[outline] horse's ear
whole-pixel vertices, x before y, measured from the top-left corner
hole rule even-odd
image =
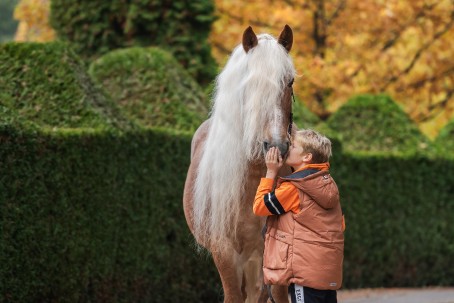
[[[293,42],[293,33],[291,28],[287,25],[286,24],[283,30],[279,36],[278,41],[287,51],[288,53],[291,50]]]
[[[252,29],[250,25],[244,32],[243,35],[242,44],[244,49],[246,53],[251,49],[255,47],[258,43],[258,40],[256,35]]]

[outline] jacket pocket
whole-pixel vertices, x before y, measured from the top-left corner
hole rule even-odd
[[[265,243],[265,247],[263,265],[265,268],[272,269],[286,269],[289,256],[289,249],[292,243],[292,235],[281,231],[277,231],[272,234],[266,234]]]

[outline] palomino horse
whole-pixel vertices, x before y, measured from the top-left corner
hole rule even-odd
[[[223,70],[217,77],[211,117],[200,126],[194,135],[191,148],[191,161],[185,185],[183,202],[187,223],[197,242],[211,252],[222,281],[224,293],[224,302],[266,302],[268,297],[267,289],[263,286],[262,257],[264,244],[261,234],[265,219],[254,216],[252,209],[255,193],[261,177],[265,174],[266,168],[263,154],[272,146],[277,146],[283,155],[287,154],[292,128],[292,86],[296,71],[288,53],[293,45],[293,34],[291,28],[287,24],[277,40],[268,34],[256,35],[250,26],[244,31],[242,43],[236,47]],[[276,287],[272,290],[275,301],[287,302],[286,288]]]

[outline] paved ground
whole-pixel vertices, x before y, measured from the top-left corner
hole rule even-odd
[[[338,292],[338,302],[341,303],[413,303],[454,303],[454,288],[430,287],[432,288],[422,288],[418,289],[404,288],[378,289],[343,290]]]

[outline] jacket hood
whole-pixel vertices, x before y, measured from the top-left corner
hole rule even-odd
[[[292,182],[296,187],[304,192],[308,195],[318,204],[322,207],[326,209],[332,208],[338,204],[339,200],[339,194],[338,187],[329,173],[329,171],[305,170],[304,171],[298,172],[286,177],[280,178],[284,180]],[[300,176],[304,176],[301,179]]]

